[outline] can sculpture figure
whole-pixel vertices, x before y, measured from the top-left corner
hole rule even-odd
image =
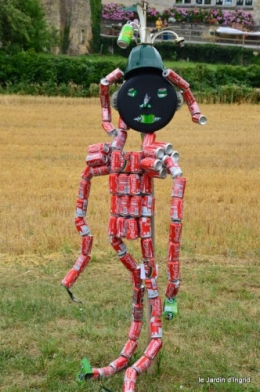
[[[152,45],[158,34],[152,37],[146,26],[146,18],[147,2],[143,1],[143,6],[137,5],[140,27],[126,25],[119,37],[120,48],[128,47],[131,39],[136,39],[136,33],[140,35],[140,44],[131,51],[125,72],[117,68],[100,81],[100,94],[102,126],[106,133],[113,138],[112,142],[99,143],[89,146],[86,161],[86,167],[82,173],[76,206],[75,225],[81,237],[81,254],[62,282],[73,300],[76,300],[70,289],[89,263],[93,239],[91,232],[86,220],[88,201],[93,177],[108,175],[108,188],[111,195],[110,210],[111,215],[108,224],[108,232],[110,243],[122,263],[132,276],[133,292],[132,317],[127,341],[117,359],[102,368],[92,368],[85,358],[82,362],[82,368],[78,376],[78,381],[103,377],[109,377],[126,368],[122,391],[127,392],[136,391],[137,376],[147,370],[162,347],[162,319],[171,320],[177,312],[176,298],[180,285],[180,247],[182,230],[183,202],[186,181],[178,162],[179,156],[178,152],[174,151],[171,143],[156,141],[156,132],[167,125],[184,102],[187,104],[193,122],[202,125],[206,124],[206,117],[201,114],[197,103],[190,89],[189,84],[171,69],[165,69],[159,52]],[[163,303],[159,294],[157,282],[157,270],[153,229],[153,220],[156,207],[153,186],[154,179],[164,179],[168,173],[173,180],[169,210],[169,238],[167,256],[168,282]],[[145,290],[151,310],[149,323],[150,340],[141,358],[129,367],[129,363],[137,347],[143,321],[143,301]],[[131,129],[141,133],[142,144],[140,151],[126,152],[122,150]],[[113,105],[119,112],[118,128],[112,124],[109,86],[120,81],[124,82],[116,94],[112,97]],[[139,237],[141,246],[141,265],[129,254],[123,239],[136,241]],[[174,43],[182,43],[183,39],[171,30],[167,31],[174,36]]]

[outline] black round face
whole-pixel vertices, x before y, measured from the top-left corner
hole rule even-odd
[[[117,98],[117,103],[119,114],[127,125],[134,130],[144,133],[152,133],[161,129],[169,123],[175,113],[177,105],[177,98],[176,93],[172,85],[160,75],[153,73],[150,74],[144,71],[144,73],[134,75],[125,82],[120,89]]]

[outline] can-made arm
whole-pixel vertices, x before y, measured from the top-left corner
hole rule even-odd
[[[206,116],[202,115],[200,111],[199,107],[192,92],[191,92],[189,83],[176,73],[173,70],[169,69],[165,69],[163,72],[163,76],[170,82],[178,87],[183,93],[183,98],[187,105],[191,115],[192,119],[192,121],[201,125],[205,125],[207,121],[207,120]]]

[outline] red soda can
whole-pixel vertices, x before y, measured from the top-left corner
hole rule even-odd
[[[171,143],[159,142],[154,142],[154,146],[163,148],[164,151],[166,155],[170,155],[173,151],[173,145]]]
[[[143,259],[143,261],[145,272],[145,277],[148,278],[156,278],[157,276],[157,267],[155,263],[155,259],[153,258],[146,258],[148,259]]]
[[[190,89],[188,88],[187,90],[183,92],[183,97],[185,101],[188,106],[192,105],[195,101],[195,98]]]
[[[116,372],[116,370],[111,366],[106,366],[108,367],[104,367],[98,370],[100,370],[100,377],[109,377],[113,376]],[[91,378],[92,380],[92,377]]]
[[[170,215],[172,220],[175,221],[181,221],[183,217],[183,199],[176,198],[172,198],[171,202]]]
[[[119,257],[121,257],[126,254],[127,249],[126,246],[120,238],[114,237],[110,237],[110,242],[113,248],[117,253]]]
[[[110,167],[107,165],[103,165],[101,166],[93,167],[92,166],[91,171],[93,175],[93,176],[106,175],[110,173]]]
[[[150,170],[154,170],[159,171],[161,168],[162,170],[162,162],[158,159],[147,157],[143,159],[142,158],[140,165],[142,169],[146,171]]]
[[[116,194],[117,192],[118,175],[119,176],[117,173],[110,173],[109,176],[109,192],[112,194]]]
[[[142,326],[142,322],[138,322],[133,320],[131,322],[130,329],[128,335],[129,339],[134,340],[138,340],[139,337],[141,332]]]
[[[100,93],[100,101],[102,109],[109,109],[110,107],[110,98],[108,92],[106,91],[108,88],[108,86],[105,87],[104,85],[102,86],[101,84],[102,87]]]
[[[123,217],[118,217],[117,222],[117,237],[122,237],[122,238],[126,237],[126,219]]]
[[[97,153],[93,154],[87,155],[86,160],[87,165],[91,167],[101,166],[108,161],[107,160],[107,155],[106,155],[102,153]]]
[[[88,146],[87,150],[89,154],[97,153],[101,153],[106,154],[109,152],[110,148],[108,143],[96,143],[98,144],[93,144]]]
[[[134,340],[130,339],[129,339],[123,348],[120,354],[122,356],[127,357],[125,358],[130,359],[134,353],[138,345],[138,342]]]
[[[151,237],[152,233],[151,219],[148,217],[141,217],[140,219],[139,217],[138,224],[139,222],[140,237],[143,238]]]
[[[118,122],[118,129],[123,130],[129,130],[130,128],[123,120],[120,115]]]
[[[175,178],[173,183],[171,195],[173,197],[183,198],[185,190],[186,180],[186,179],[182,177],[179,177]]]
[[[77,229],[80,235],[83,236],[88,235],[90,232],[90,230],[84,219],[85,218],[80,217],[76,217],[74,221]]]
[[[127,229],[126,238],[129,240],[133,240],[138,238],[139,237],[138,226],[137,220],[133,218],[130,218],[126,220],[127,222]]]
[[[141,215],[142,205],[142,196],[132,196],[130,199],[129,211],[129,215],[135,217],[139,217]]]
[[[108,235],[112,236],[116,236],[117,232],[117,217],[115,216],[110,216],[108,224]]]
[[[110,90],[109,87],[109,82],[104,78],[103,77],[100,81],[100,94],[105,95],[109,95]]]
[[[200,114],[200,110],[196,101],[194,103],[189,106],[189,110],[191,114],[191,116],[193,116],[197,114]]]
[[[143,315],[143,304],[134,304],[133,307],[132,312],[133,320],[136,321],[142,321]]]
[[[141,177],[141,179],[140,190],[142,194],[152,194],[153,190],[152,183],[152,178],[147,174],[143,174]]]
[[[81,254],[84,255],[89,255],[91,252],[93,241],[93,236],[91,235],[87,235],[82,237],[81,246]]]
[[[118,175],[117,186],[117,193],[121,195],[125,195],[129,194],[129,175],[127,174],[120,174]]]
[[[158,171],[153,170],[149,170],[147,173],[147,174],[149,177],[156,178],[165,179],[167,176],[167,169],[165,167],[161,167],[163,168]]]
[[[134,258],[128,253],[127,253],[120,257],[119,256],[120,260],[127,269],[133,272],[137,267],[137,264]]]
[[[124,152],[123,155],[124,163],[121,171],[125,173],[130,173],[131,171],[131,164],[130,160],[131,156],[131,152]]]
[[[82,271],[83,272],[91,258],[89,255],[80,255],[76,261],[73,267],[74,270],[78,271],[79,275]]]
[[[103,376],[102,375],[101,369],[96,368],[92,368],[92,372],[93,374],[91,376],[91,380],[95,380]]]
[[[155,207],[155,199],[154,197],[150,195],[145,195],[147,196],[143,196],[142,201],[142,206],[141,215],[144,216],[153,216]]]
[[[133,299],[133,303],[135,304],[139,304],[143,303],[143,299],[145,288],[142,284],[140,287],[134,287]]]
[[[127,131],[123,130],[119,130],[117,136],[116,136],[111,144],[111,149],[114,150],[123,150],[125,143],[127,139]]]
[[[133,285],[136,287],[140,287],[142,285],[141,272],[141,267],[139,266],[137,266],[135,270],[132,271],[132,275]]]
[[[146,356],[142,356],[139,360],[135,362],[132,366],[137,372],[139,374],[143,373],[144,372],[148,369],[151,364],[151,360],[147,357]]]
[[[154,256],[154,248],[152,238],[141,238],[141,244],[142,254],[144,258],[153,258]]]
[[[128,216],[129,214],[130,197],[131,196],[124,196],[120,197],[120,215],[124,216]]]
[[[153,360],[156,356],[160,350],[162,346],[162,342],[161,339],[159,339],[155,338],[151,340],[144,353],[144,355],[150,359],[151,360]]]
[[[101,113],[102,121],[105,122],[111,122],[112,117],[111,116],[111,108],[109,107],[102,107],[101,109]],[[104,101],[100,104],[103,105],[101,104],[105,101],[103,100]],[[108,101],[109,103],[109,98]]]
[[[131,171],[133,173],[142,173],[143,171],[141,167],[141,161],[143,158],[143,152],[132,152],[131,155],[130,159]]]
[[[135,382],[137,378],[138,374],[137,374],[136,370],[130,367],[126,369],[124,377],[124,381],[130,381]],[[129,389],[127,389],[127,392],[129,392]]]
[[[158,317],[151,317],[150,324],[150,336],[152,339],[155,338],[162,338],[162,322],[160,318]]]
[[[179,290],[180,284],[179,280],[175,280],[177,281],[169,281],[167,286],[165,294],[168,299],[172,299],[172,298],[176,297],[177,294]]]
[[[175,178],[182,175],[183,174],[181,169],[179,166],[178,162],[175,162],[174,158],[171,156],[164,156],[162,160],[163,163],[167,169],[168,173],[170,173],[172,178]]]
[[[119,173],[121,170],[123,166],[124,162],[123,155],[121,151],[115,150],[116,151],[112,151],[111,156],[111,172]]]
[[[169,234],[169,241],[175,242],[177,243],[181,241],[182,227],[182,223],[180,222],[172,222],[170,223]]]
[[[148,134],[144,134],[143,140],[142,142],[142,146],[143,148],[154,143],[156,137],[155,133],[150,133]]]
[[[175,85],[177,85],[180,90],[187,90],[189,87],[189,83],[171,69],[165,69],[163,72],[163,77],[164,77]]]
[[[86,199],[82,199],[78,198],[76,204],[76,216],[79,217],[85,217],[86,215],[88,200]]]
[[[125,380],[127,381],[124,381],[122,392],[134,392],[136,391],[135,382],[130,380]]]
[[[160,297],[155,297],[157,298],[153,298],[149,299],[149,303],[152,309],[151,316],[156,317],[160,317],[162,313],[162,302]]]
[[[127,367],[128,363],[128,359],[125,357],[121,356],[115,360],[111,363],[108,365],[112,367],[117,371],[115,372],[118,372],[126,367]]]
[[[129,177],[129,191],[130,195],[139,195],[141,192],[141,176],[138,174],[130,174]]]
[[[105,80],[111,84],[114,82],[118,81],[120,79],[124,76],[124,73],[118,68],[117,68],[105,77]]]
[[[180,243],[177,243],[169,241],[168,246],[168,261],[175,261],[179,260],[180,250]]]
[[[117,134],[117,132],[115,128],[111,122],[103,121],[102,124],[103,129],[106,131],[109,136],[113,136]]]
[[[158,146],[152,145],[147,145],[149,146],[145,146],[143,152],[145,157],[150,157],[155,159],[156,158],[160,159],[165,155],[164,150],[163,148]]]
[[[149,299],[158,297],[158,289],[157,282],[155,278],[150,278],[152,279],[146,279],[145,282],[147,291],[147,295]]]
[[[86,166],[82,173],[81,172],[81,177],[83,180],[87,180],[90,181],[93,176],[91,169],[89,166]]]
[[[68,289],[72,287],[72,286],[75,282],[77,279],[79,275],[79,272],[74,269],[71,269],[66,275],[62,281],[61,284]]]
[[[179,279],[180,271],[180,266],[179,259],[178,261],[168,262],[168,279],[172,281],[178,280]]]
[[[114,215],[119,215],[120,213],[120,209],[121,201],[119,196],[117,195],[113,195],[111,196],[110,207],[110,213]]]
[[[87,180],[83,179],[82,179],[79,184],[78,198],[81,199],[88,199],[90,192],[91,186],[91,182]]]

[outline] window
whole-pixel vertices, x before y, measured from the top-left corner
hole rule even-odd
[[[191,4],[191,0],[176,0],[176,5],[179,4]]]
[[[223,0],[217,0],[216,3],[216,5],[221,5],[222,7],[223,3]]]
[[[232,0],[224,0],[224,6],[232,6]]]
[[[212,4],[212,0],[196,0],[196,4],[201,5],[211,5]]]

